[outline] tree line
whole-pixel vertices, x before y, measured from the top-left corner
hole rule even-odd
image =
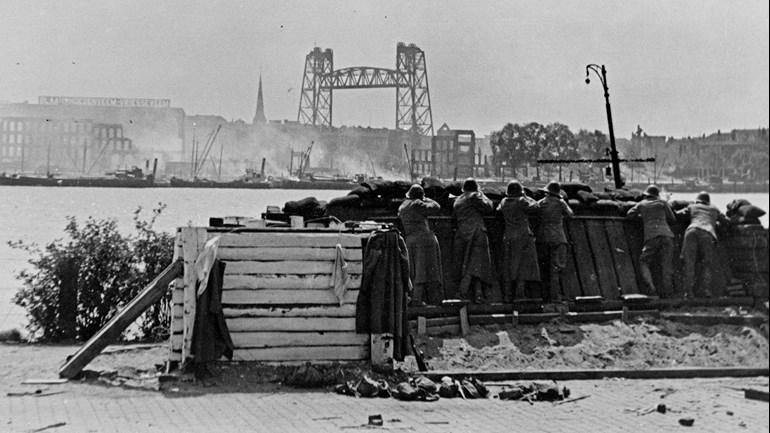
[[[574,134],[567,125],[557,122],[546,125],[534,122],[524,124],[517,124],[507,123],[498,131],[493,131],[490,138],[493,165],[497,167],[508,166],[512,171],[514,176],[517,176],[517,169],[524,168],[524,176],[528,176],[528,166],[538,166],[537,159],[553,159],[600,158],[606,157],[609,146],[609,138],[602,132],[597,130],[591,131],[582,129]]]

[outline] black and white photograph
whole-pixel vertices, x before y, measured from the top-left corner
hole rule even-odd
[[[257,0],[2,0],[0,4],[0,426],[2,432],[429,432],[767,432],[770,427],[770,228],[770,4],[761,0],[547,0],[295,1]]]

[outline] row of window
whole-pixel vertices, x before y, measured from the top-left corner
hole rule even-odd
[[[7,132],[38,131],[54,131],[68,133],[91,133],[93,129],[96,136],[100,137],[115,138],[123,138],[122,127],[112,127],[94,126],[92,123],[51,121],[40,119],[39,121],[19,120],[10,120],[4,119],[2,122],[2,131]]]

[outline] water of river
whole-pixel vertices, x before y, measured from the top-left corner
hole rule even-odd
[[[9,248],[7,242],[16,240],[43,245],[57,238],[63,237],[63,229],[66,223],[65,216],[74,216],[81,222],[91,215],[97,219],[111,218],[116,220],[120,229],[126,233],[132,232],[132,213],[140,206],[145,210],[144,215],[149,216],[151,209],[159,203],[164,203],[168,206],[156,222],[156,229],[172,232],[178,227],[187,225],[206,226],[210,216],[246,216],[255,217],[265,211],[267,205],[282,205],[287,201],[313,196],[323,201],[348,193],[345,191],[323,190],[276,190],[272,189],[236,190],[158,188],[154,189],[17,187],[0,186],[0,196],[3,202],[0,213],[0,330],[22,326],[26,321],[23,310],[9,302],[20,285],[15,278],[16,273],[27,266],[27,254],[21,250]],[[746,194],[712,194],[712,202],[723,210],[728,202],[735,198],[744,198],[764,209],[768,209],[769,194],[765,193]],[[677,193],[672,195],[671,199],[694,199],[694,194]],[[768,215],[761,220],[764,226],[768,226]]]

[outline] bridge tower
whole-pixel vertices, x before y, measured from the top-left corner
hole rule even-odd
[[[416,135],[432,136],[434,134],[426,65],[424,52],[414,44],[398,43],[396,53],[396,69],[359,66],[334,70],[333,65],[333,53],[331,49],[314,48],[306,57],[297,119],[299,123],[318,126],[332,127],[333,89],[386,88],[396,88],[395,128],[412,132]]]
[[[333,72],[333,51],[329,49],[323,50],[316,46],[306,57],[297,122],[317,126],[332,126],[332,88],[328,86],[322,86],[322,81]]]

